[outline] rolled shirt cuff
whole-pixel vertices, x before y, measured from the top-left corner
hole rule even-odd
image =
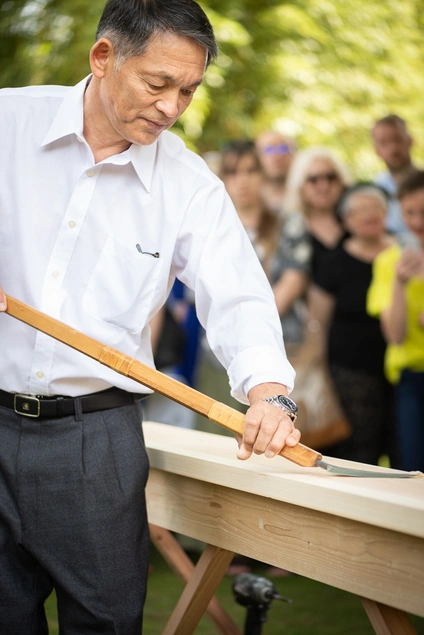
[[[231,389],[231,394],[235,399],[244,404],[249,404],[248,395],[250,389],[259,384],[272,382],[273,383],[279,383],[287,386],[288,394],[292,391],[294,386],[295,372],[288,360],[284,352],[274,347],[254,347],[246,349],[237,355],[231,363],[228,369],[228,373]]]

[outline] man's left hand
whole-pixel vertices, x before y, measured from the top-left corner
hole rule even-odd
[[[239,445],[238,458],[242,460],[248,459],[252,453],[259,454],[265,454],[266,457],[271,458],[278,454],[285,445],[292,447],[300,441],[300,431],[296,429],[290,417],[280,408],[262,400],[266,397],[280,394],[287,395],[287,387],[279,384],[268,383],[256,386],[250,390],[248,397],[251,404],[245,416],[243,436],[238,438]]]

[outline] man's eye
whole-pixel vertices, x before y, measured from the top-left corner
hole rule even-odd
[[[187,89],[183,89],[182,92],[185,96],[192,96],[194,93],[194,91]]]
[[[163,88],[163,86],[159,86],[149,83],[149,87],[153,90],[161,90],[159,89]]]

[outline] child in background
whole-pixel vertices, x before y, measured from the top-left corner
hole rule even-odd
[[[398,196],[401,205],[403,218],[416,244],[401,249],[398,245],[388,248],[377,257],[374,263],[372,283],[368,292],[367,309],[371,315],[380,316],[383,333],[388,343],[385,362],[386,373],[389,380],[397,385],[397,420],[401,467],[406,470],[424,470],[424,171],[419,171],[406,178],[400,186]]]

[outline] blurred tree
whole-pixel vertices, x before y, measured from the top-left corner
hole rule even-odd
[[[202,153],[216,149],[229,138],[255,135],[262,130],[272,126],[296,137],[301,148],[313,144],[329,145],[338,150],[359,178],[368,178],[382,167],[371,149],[369,131],[374,120],[393,111],[407,120],[416,142],[415,157],[419,165],[424,145],[424,105],[421,98],[421,88],[424,71],[423,48],[424,0],[357,0],[348,3],[335,0],[206,0],[202,3],[213,24],[221,50],[217,63],[210,67],[192,105],[174,128],[193,149]],[[96,25],[105,0],[0,0],[0,87],[44,83],[74,84],[89,72],[88,51],[94,41]]]

